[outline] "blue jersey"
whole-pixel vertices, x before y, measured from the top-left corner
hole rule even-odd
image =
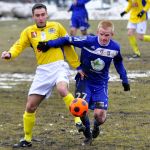
[[[48,43],[50,47],[55,47],[71,44],[77,47],[81,48],[81,66],[83,71],[87,76],[87,77],[91,84],[92,83],[97,85],[100,84],[107,83],[109,78],[109,70],[111,62],[113,61],[115,67],[120,76],[120,80],[121,79],[123,83],[128,83],[127,73],[123,64],[123,60],[120,51],[120,46],[116,41],[112,40],[111,39],[107,46],[102,46],[98,41],[98,37],[96,36],[85,36],[81,37],[75,36],[73,37],[63,37],[56,40],[50,41]]]
[[[88,14],[86,8],[85,9],[85,4],[91,0],[77,0],[77,4],[76,5],[74,4],[71,5],[69,9],[69,11],[72,11],[72,17],[77,17],[84,16],[88,18]]]
[[[79,30],[84,30],[88,29],[90,25],[89,26],[88,19],[88,13],[86,9],[85,4],[91,0],[77,0],[77,3],[76,4],[72,4],[69,9],[69,11],[72,11],[72,14],[70,26],[78,29],[79,28],[81,29]]]

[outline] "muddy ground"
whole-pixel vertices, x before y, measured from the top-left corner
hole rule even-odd
[[[73,118],[65,108],[63,101],[54,90],[51,98],[41,104],[37,112],[37,117],[36,124],[33,131],[33,147],[28,149],[35,150],[92,150],[149,150],[150,148],[150,91],[150,78],[144,77],[146,78],[136,78],[131,84],[131,92],[124,92],[120,82],[109,82],[109,97],[110,99],[107,120],[103,126],[100,136],[94,140],[92,146],[81,146],[83,139],[83,135],[78,133],[74,125]],[[25,108],[26,98],[31,82],[25,82],[25,81],[18,84],[11,89],[3,88],[0,89],[0,150],[11,150],[13,144],[17,142],[23,135],[23,131],[22,116]],[[125,64],[127,71],[139,70],[142,71],[150,71],[150,52],[149,47],[150,43],[138,42],[141,50],[142,56],[139,60],[129,60],[128,57],[133,53],[128,43],[126,25],[127,21],[114,21],[115,25],[115,34],[114,38],[120,42]],[[8,62],[0,60],[0,73],[34,73],[36,66],[34,55],[31,49],[27,49],[15,60]],[[20,21],[5,21],[0,23],[0,53],[4,50],[8,50],[9,48],[19,36],[21,30],[28,25],[32,23],[31,21],[22,20]],[[96,33],[97,21],[90,21],[91,27],[89,31],[91,33]],[[69,21],[59,21],[64,25],[69,29]],[[69,91],[74,92],[74,83],[71,83]],[[90,111],[91,125],[93,122],[93,115]],[[117,74],[112,64],[111,71]],[[147,33],[150,33],[148,30]]]

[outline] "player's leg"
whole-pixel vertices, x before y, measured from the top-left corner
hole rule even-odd
[[[77,75],[75,77],[76,82],[75,87],[75,98],[84,98],[82,99],[86,100],[87,93],[86,92],[86,82],[85,78],[83,79],[81,79],[81,76],[78,72]],[[84,123],[84,119],[85,121],[84,117],[83,119],[81,119],[83,123],[82,125],[82,123],[78,124],[76,122],[76,126],[79,132],[84,132],[85,131],[85,127],[86,123]]]
[[[24,132],[25,134],[24,139],[20,141],[20,143],[14,145],[14,147],[29,147],[33,144],[31,144],[32,136],[32,130],[35,123],[35,112],[37,108],[44,98],[48,98],[50,95],[54,85],[55,85],[55,81],[56,79],[54,78],[56,73],[55,70],[57,69],[53,69],[58,67],[54,66],[54,68],[52,65],[49,64],[45,65],[41,65],[37,67],[35,76],[31,86],[29,90],[28,97],[27,101],[26,106],[25,112],[23,116]],[[49,70],[54,70],[51,74],[50,74]]]
[[[149,42],[150,42],[150,35],[145,35],[147,26],[147,21],[144,21],[140,23],[137,25],[137,38],[142,41]]]
[[[106,119],[106,115],[107,111],[103,109],[96,108],[95,110],[94,108],[94,126],[92,132],[92,137],[95,138],[100,134],[100,126],[104,123]]]
[[[92,137],[95,138],[100,134],[100,126],[104,123],[106,119],[106,115],[108,107],[108,85],[106,82],[105,84],[103,83],[100,85],[94,86],[95,92],[92,93],[92,97],[94,104],[94,124],[92,132]]]
[[[90,121],[87,113],[85,116],[81,117],[82,122],[85,127],[85,131],[84,129],[83,134],[85,137],[84,141],[83,141],[82,145],[91,145],[92,143],[92,135],[90,127]]]
[[[78,73],[75,78],[76,82],[76,84],[75,97],[79,98],[83,98],[85,100],[89,103],[91,94],[90,93],[90,92],[86,78],[84,78],[82,79],[79,73]],[[83,131],[83,135],[85,136],[84,142],[81,144],[86,145],[91,145],[92,141],[92,135],[90,129],[90,121],[87,113],[85,116],[81,117],[82,122],[84,126],[84,128],[82,129],[85,129],[81,131]]]
[[[71,36],[75,36],[77,34],[78,26],[78,22],[77,18],[73,17],[71,18],[70,27],[70,34]]]
[[[85,30],[81,30],[81,34],[84,36],[85,35],[87,35],[87,29],[83,29]]]
[[[135,35],[136,27],[137,29],[137,24],[135,24],[128,22],[127,29],[128,27],[128,34],[129,42],[132,48],[134,53],[138,56],[140,57],[140,51],[138,47],[137,40]]]
[[[87,31],[87,30],[89,27],[90,26],[86,17],[83,17],[79,18],[79,24],[80,30],[82,35],[84,36],[88,34]]]
[[[56,85],[57,90],[58,92],[61,96],[62,97],[67,108],[69,111],[70,102],[71,104],[72,100],[74,100],[74,96],[70,93],[68,89],[69,85],[69,80],[67,72],[69,72],[69,67],[67,63],[65,62],[61,62],[63,63],[59,63],[59,70],[55,76],[57,76]],[[75,120],[75,124],[80,124],[82,123],[80,118],[79,117],[75,117],[74,120]]]
[[[46,96],[38,95],[33,95],[35,94],[28,96],[27,102],[26,104],[26,108],[23,116],[23,120],[24,134],[24,138],[20,140],[21,141],[17,144],[16,144],[13,146],[14,148],[19,147],[31,147],[32,145],[31,140],[32,142],[32,130],[34,126],[36,118],[35,116],[35,112],[37,108],[44,98]]]
[[[74,96],[68,91],[68,83],[64,82],[65,81],[62,81],[58,82],[56,86],[57,88],[58,93],[61,95],[61,98],[62,96],[67,109],[69,110],[69,106],[72,101],[74,100]],[[79,124],[81,124],[81,120],[80,117],[75,117],[74,120],[75,120],[75,124],[81,125]]]
[[[71,27],[70,30],[70,34],[71,36],[75,36],[77,33],[77,28],[73,27]]]

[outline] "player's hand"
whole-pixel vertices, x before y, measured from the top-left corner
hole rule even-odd
[[[11,53],[7,52],[8,51],[3,51],[1,55],[1,58],[4,59],[10,59],[11,57]]]
[[[124,86],[124,91],[130,91],[130,84],[126,83],[122,83],[123,88]]]
[[[122,17],[126,14],[128,13],[125,11],[124,11],[120,13],[121,18]]]
[[[39,51],[46,52],[48,51],[50,47],[49,48],[48,42],[39,42],[37,46],[38,51],[41,52]]]
[[[144,15],[145,11],[143,10],[136,16],[140,18]]]
[[[82,80],[83,79],[85,79],[83,78],[87,76],[83,71],[81,66],[80,66],[78,68],[77,66],[77,71],[80,75]]]

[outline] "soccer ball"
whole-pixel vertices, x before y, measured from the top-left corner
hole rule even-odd
[[[77,98],[73,100],[70,105],[69,108],[70,111],[73,116],[80,117],[84,116],[88,111],[88,104],[84,99],[80,98]]]

